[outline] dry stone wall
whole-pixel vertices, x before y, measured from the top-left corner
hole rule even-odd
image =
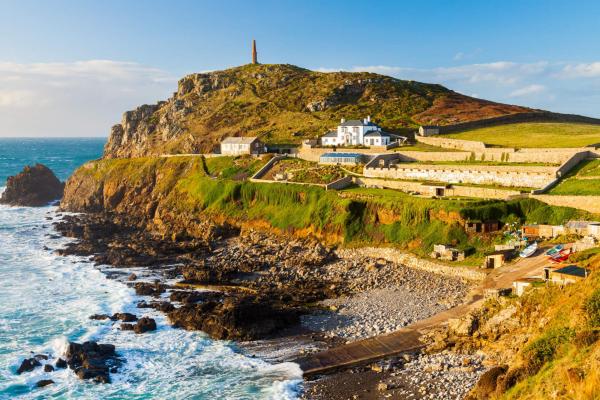
[[[488,185],[496,185],[510,187],[534,187],[541,188],[545,187],[556,179],[556,168],[550,167],[526,167],[471,165],[407,165],[397,164],[389,168],[364,168],[363,176],[373,178],[383,178],[405,180],[435,181],[453,183],[464,183]]]
[[[445,196],[456,197],[468,197],[488,199],[508,200],[518,197],[523,196],[519,191],[513,190],[506,190],[489,188],[473,187],[458,185],[453,185],[449,188],[445,189]],[[355,183],[361,186],[369,187],[386,188],[400,190],[404,192],[414,192],[430,196],[435,195],[432,188],[424,185],[420,182],[414,181],[403,181],[361,177],[355,179]]]

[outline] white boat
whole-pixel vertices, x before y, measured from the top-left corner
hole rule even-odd
[[[528,246],[519,253],[520,257],[525,258],[530,256],[534,254],[536,251],[538,247],[537,242],[534,242],[534,243]]]

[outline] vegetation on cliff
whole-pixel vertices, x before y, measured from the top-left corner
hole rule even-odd
[[[551,398],[587,400],[600,398],[600,344],[598,331],[600,327],[600,256],[597,249],[576,254],[575,261],[592,271],[587,279],[567,286],[551,285],[539,285],[530,290],[522,297],[505,298],[489,301],[480,317],[479,329],[467,340],[491,354],[497,354],[500,359],[510,366],[507,370],[491,381],[479,384],[475,398],[534,400]]]
[[[199,221],[209,219],[234,225],[248,224],[290,234],[314,236],[330,244],[358,245],[363,244],[388,244],[411,249],[421,254],[427,254],[435,243],[449,243],[481,252],[491,245],[492,238],[483,238],[467,235],[462,226],[467,219],[511,221],[515,220],[556,223],[569,219],[584,216],[583,212],[568,208],[553,207],[532,199],[515,200],[511,202],[462,200],[443,201],[414,197],[395,191],[352,189],[341,191],[326,191],[321,188],[288,184],[266,184],[235,180],[257,170],[258,162],[249,157],[207,159],[191,156],[163,158],[109,159],[87,163],[68,180],[62,207],[72,211],[106,211],[136,215],[148,222],[153,229],[164,232],[180,232],[185,235],[195,235]]]
[[[248,65],[215,72],[188,75],[180,80],[172,98],[154,105],[144,105],[124,114],[121,124],[114,126],[105,149],[105,157],[135,157],[168,153],[210,152],[225,136],[258,136],[268,143],[299,143],[302,138],[312,138],[336,126],[340,118],[362,118],[369,115],[387,130],[394,132],[404,132],[421,124],[450,124],[518,113],[534,111],[524,107],[501,104],[465,96],[447,89],[440,85],[401,80],[386,76],[363,72],[338,72],[328,73],[316,72],[290,65]]]

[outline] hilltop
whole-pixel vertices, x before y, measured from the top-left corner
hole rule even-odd
[[[268,143],[298,143],[304,138],[312,138],[335,126],[341,117],[358,118],[369,115],[387,130],[399,133],[411,131],[420,124],[449,125],[519,114],[544,116],[548,113],[519,106],[502,104],[466,96],[439,85],[402,80],[378,74],[363,72],[317,72],[286,64],[256,65],[251,64],[226,70],[188,75],[180,80],[176,91],[171,98],[153,105],[144,105],[125,113],[121,123],[113,127],[105,151],[105,157],[130,157],[170,153],[211,152],[223,137],[235,135],[259,136]]]

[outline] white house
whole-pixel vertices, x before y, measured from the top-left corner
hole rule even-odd
[[[341,122],[336,131],[331,131],[320,137],[321,145],[326,146],[356,146],[360,145],[369,146],[385,146],[391,143],[391,139],[390,134],[382,131],[381,127],[371,121],[370,116],[362,120],[349,120],[341,119]]]
[[[266,152],[265,145],[256,137],[227,137],[221,141],[221,155],[235,155],[252,154],[261,154]]]

